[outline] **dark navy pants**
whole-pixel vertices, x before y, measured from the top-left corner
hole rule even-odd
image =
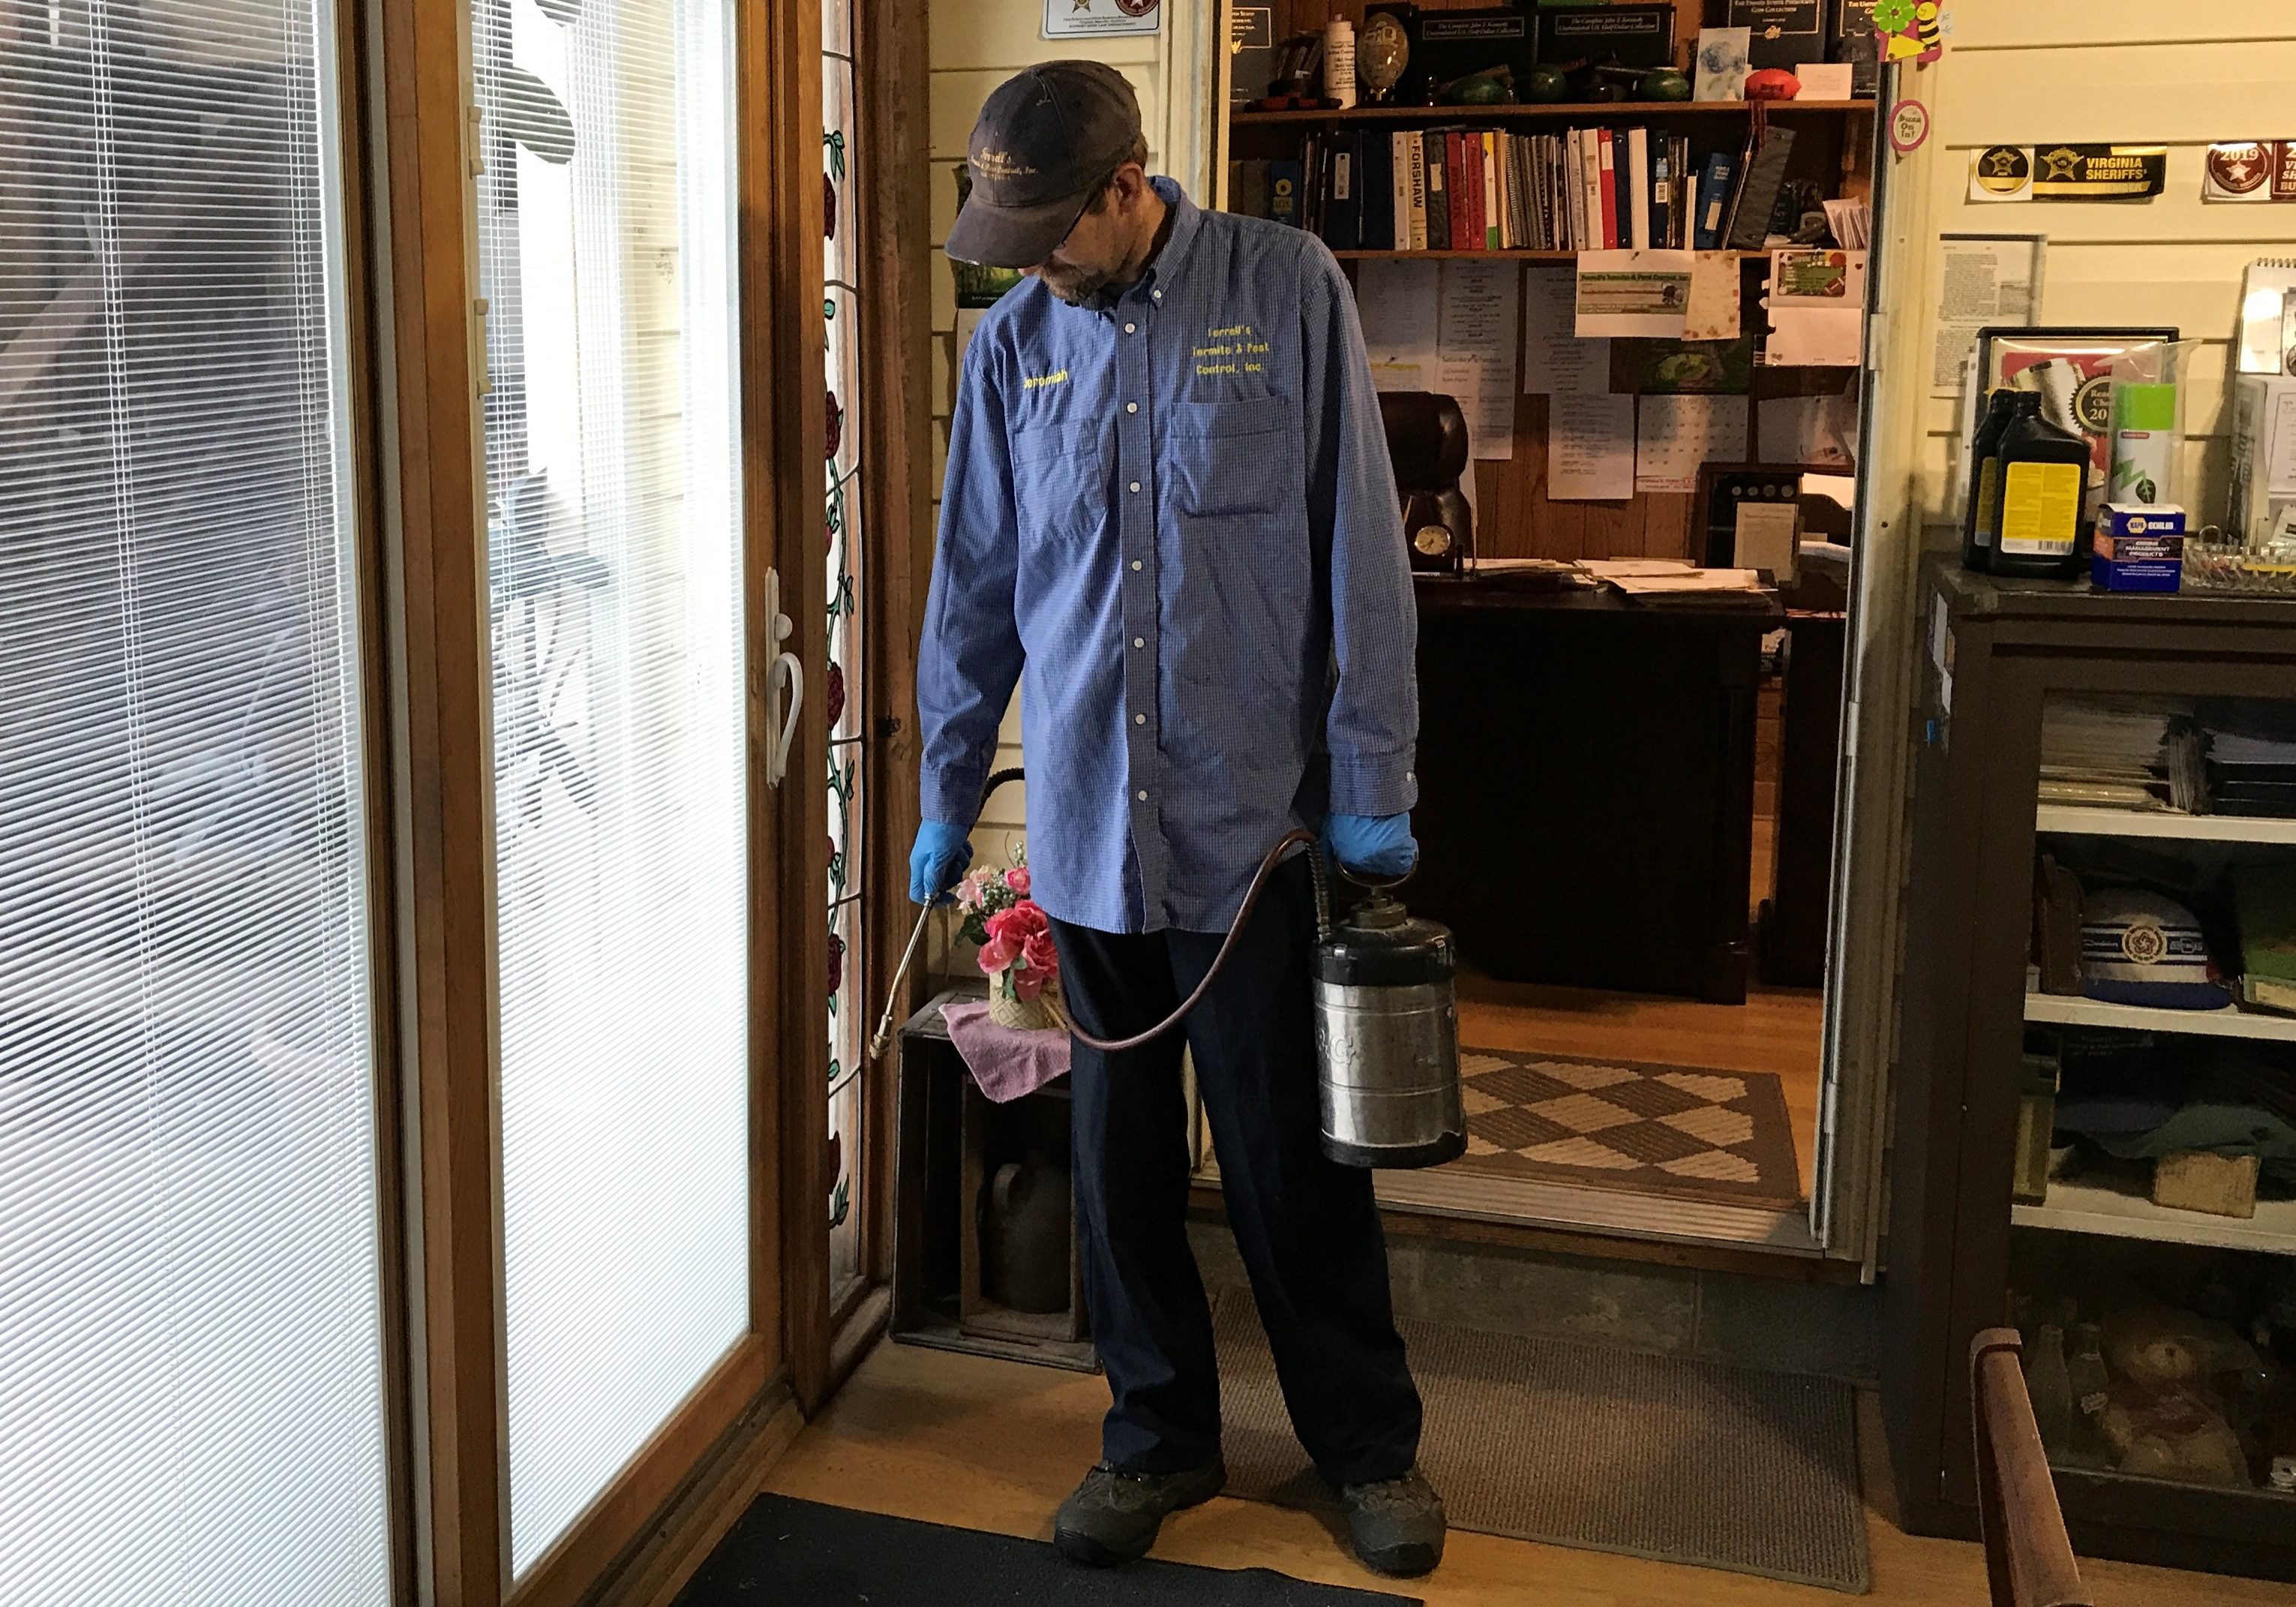
[[[1421,1406],[1392,1318],[1384,1242],[1368,1171],[1340,1166],[1322,1155],[1310,986],[1314,897],[1304,857],[1278,871],[1224,972],[1184,1028],[1214,1139],[1227,1208],[1297,1435],[1326,1480],[1343,1485],[1398,1478],[1413,1465],[1421,1428]],[[1220,1450],[1219,1399],[1210,1306],[1185,1233],[1190,1177],[1180,1029],[1142,1048],[1112,1057],[1076,1045],[1072,1073],[1077,1223],[1088,1316],[1113,1399],[1103,1426],[1103,1457],[1124,1471],[1166,1472],[1201,1466]],[[1114,935],[1054,922],[1066,1002],[1078,1026],[1102,1038],[1128,1037],[1162,1020],[1205,974],[1221,941],[1220,934]]]

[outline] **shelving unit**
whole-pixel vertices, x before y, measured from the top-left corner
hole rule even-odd
[[[2296,1254],[2296,1200],[2259,1201],[2253,1218],[2234,1218],[2163,1207],[2143,1196],[2107,1187],[2060,1182],[2051,1184],[2045,1204],[2013,1204],[2011,1218],[2013,1226],[2198,1246],[2206,1246],[2278,1254]]]
[[[1238,128],[1301,123],[1439,122],[1650,121],[1681,116],[1742,118],[1750,113],[1751,102],[1610,102],[1533,104],[1361,106],[1341,110],[1241,110],[1231,112],[1231,125]],[[1790,100],[1766,103],[1772,114],[1873,112],[1876,107],[1872,100],[1824,101]]]
[[[1297,160],[1308,136],[1444,127],[1493,128],[1523,134],[1556,134],[1571,127],[1664,130],[1687,138],[1693,171],[1716,152],[1736,154],[1758,119],[1795,135],[1788,181],[1815,186],[1825,198],[1864,197],[1876,201],[1879,107],[1873,99],[1772,102],[1573,101],[1550,104],[1360,106],[1343,110],[1267,110],[1238,105],[1226,109],[1224,162]],[[1511,456],[1476,458],[1471,468],[1479,555],[1500,558],[1681,558],[1704,560],[1707,516],[1694,492],[1639,491],[1615,501],[1549,497],[1548,436],[1555,398],[1519,391],[1509,423]],[[1716,461],[1748,461],[1762,439],[1756,418],[1766,401],[1842,395],[1851,385],[1852,368],[1768,366],[1726,348],[1722,358],[1747,380],[1730,388],[1750,398],[1748,438],[1742,452],[1724,452]],[[1368,262],[1458,261],[1570,265],[1579,254],[1569,250],[1373,250],[1342,248],[1334,252],[1352,277]],[[1333,14],[1362,15],[1331,0],[1275,0],[1269,25],[1274,38],[1318,32]],[[1620,340],[1613,344],[1610,386],[1619,394],[1662,389],[1652,379],[1648,349],[1662,342]],[[1726,0],[1675,0],[1676,64],[1686,67],[1698,30],[1727,21]],[[1740,251],[1740,299],[1751,337],[1765,327],[1759,300],[1767,253]]]
[[[2296,845],[2296,820],[2228,816],[2208,816],[2044,804],[2036,809],[2036,831],[2043,833],[2152,838],[2209,842]]]
[[[1905,938],[1906,969],[1889,1168],[1889,1267],[1882,1291],[1883,1397],[1903,1521],[1915,1532],[1974,1536],[1978,1505],[1967,1359],[1972,1337],[2037,1302],[2070,1303],[2073,1322],[2109,1322],[2143,1297],[2244,1332],[2260,1308],[2244,1294],[2226,1312],[2202,1311],[2191,1291],[2205,1287],[2275,1289],[2296,1259],[2296,1201],[2265,1196],[2245,1219],[2159,1206],[2151,1198],[2154,1168],[2142,1162],[2104,1164],[2051,1184],[2038,1204],[2014,1200],[2030,1089],[2021,1061],[2031,1023],[2161,1035],[2161,1049],[2206,1062],[2224,1040],[2247,1040],[2286,1062],[2296,1019],[2229,1006],[2210,1012],[2144,1008],[2030,991],[2036,838],[2128,839],[2130,844],[2290,842],[2289,823],[2042,804],[2044,728],[2054,700],[2137,695],[2188,704],[2232,699],[2296,704],[2296,608],[2283,601],[2226,595],[2095,594],[2084,584],[1969,575],[1944,556],[1927,562],[1915,612],[1937,633],[1920,669]],[[2242,1486],[2060,1466],[2053,1474],[2074,1546],[2084,1554],[2296,1581],[2296,1501],[2266,1488],[2257,1449],[2283,1455],[2281,1424],[2226,1423],[2254,1435]]]
[[[1390,260],[1488,259],[1529,261],[1575,262],[1580,254],[1577,251],[1520,250],[1337,250],[1332,254],[1340,260]],[[1767,255],[1760,251],[1733,251],[1719,253],[1742,260],[1759,259]]]
[[[2213,1011],[2140,1007],[2068,996],[2029,992],[2026,996],[2024,1019],[2030,1022],[2269,1041],[2296,1042],[2296,1017],[2279,1016],[2229,1006]]]

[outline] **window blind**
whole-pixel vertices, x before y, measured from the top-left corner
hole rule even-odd
[[[352,528],[348,512],[333,18],[323,0],[51,0],[0,11],[0,1581],[12,1604],[304,1607],[390,1601],[379,1341],[373,1061]]]
[[[732,35],[728,0],[474,0],[472,31],[485,167],[478,185],[490,387],[485,417],[492,627],[509,1481],[513,1572],[525,1573],[748,1329],[746,798],[741,556],[735,423]]]

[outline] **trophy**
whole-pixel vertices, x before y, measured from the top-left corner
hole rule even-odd
[[[1368,103],[1388,103],[1405,71],[1410,54],[1408,30],[1402,18],[1392,11],[1368,12],[1357,40],[1357,75],[1368,92],[1366,98]]]

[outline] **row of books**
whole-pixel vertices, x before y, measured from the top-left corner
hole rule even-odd
[[[1231,169],[1230,209],[1307,227],[1336,250],[1573,250],[1607,249],[1759,249],[1770,230],[1793,139],[1792,129],[1774,127],[1735,152],[1715,151],[1695,164],[1687,138],[1644,127],[1530,134],[1499,129],[1342,130],[1308,135],[1300,159],[1236,162]]]

